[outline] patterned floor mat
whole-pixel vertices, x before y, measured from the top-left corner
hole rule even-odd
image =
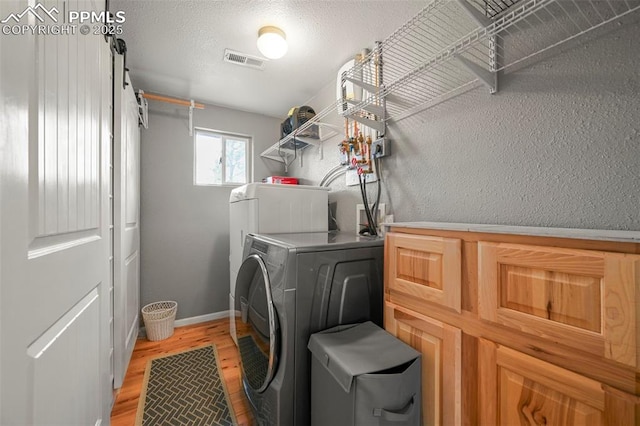
[[[177,354],[151,360],[147,365],[136,421],[136,426],[149,426],[170,425],[183,426],[236,425],[235,416],[222,378],[219,371],[215,346],[210,345]]]

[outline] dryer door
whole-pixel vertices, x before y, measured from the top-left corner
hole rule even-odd
[[[277,364],[279,345],[279,328],[276,313],[272,302],[270,281],[265,263],[257,254],[251,254],[245,258],[239,270],[236,283],[236,303],[240,304],[241,315],[235,317],[235,321],[244,381],[255,391],[261,392],[266,389],[274,375]]]

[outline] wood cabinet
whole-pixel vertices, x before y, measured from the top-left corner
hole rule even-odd
[[[387,234],[385,245],[385,329],[422,353],[423,424],[555,424],[559,425],[640,424],[640,312],[640,233],[628,241],[562,236],[545,229],[536,235],[536,228],[527,228],[527,234],[434,228],[408,227],[396,223]]]
[[[423,424],[428,425],[453,424],[461,424],[461,333],[460,329],[386,302],[385,309],[385,326],[386,330],[421,353],[422,383],[422,400]]]
[[[399,234],[392,233],[387,236],[387,249],[388,288],[392,294],[396,292],[405,294],[428,303],[435,303],[449,308],[457,312],[461,311],[461,244],[459,239]]]
[[[629,425],[636,424],[637,419],[634,413],[637,408],[637,397],[609,389],[601,383],[570,371],[492,342],[481,339],[479,355],[480,375],[480,418],[482,424],[495,424],[514,425],[521,424],[544,425]]]

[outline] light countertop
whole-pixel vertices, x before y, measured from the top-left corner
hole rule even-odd
[[[395,227],[455,231],[477,232],[551,237],[594,240],[616,241],[621,242],[640,243],[640,231],[614,230],[606,230],[563,228],[537,227],[501,225],[436,222],[399,222],[397,223],[387,223],[383,224],[387,229]]]

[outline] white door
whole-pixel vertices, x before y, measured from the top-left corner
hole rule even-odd
[[[110,48],[102,35],[63,34],[0,35],[2,121],[0,151],[0,425],[85,425],[108,424],[111,399],[109,376],[109,310],[108,184],[110,147]],[[5,20],[11,13],[23,25],[38,25],[34,10],[50,12],[45,21],[62,16],[64,6],[82,10],[105,10],[104,1],[2,1],[0,5],[0,19]]]
[[[140,149],[139,144],[140,134],[138,124],[138,106],[128,73],[124,72],[124,55],[115,54],[114,59],[114,109],[115,113],[114,138],[114,281],[114,388],[121,387],[138,334],[139,324],[139,246],[139,155]],[[123,84],[123,78],[127,84]]]

